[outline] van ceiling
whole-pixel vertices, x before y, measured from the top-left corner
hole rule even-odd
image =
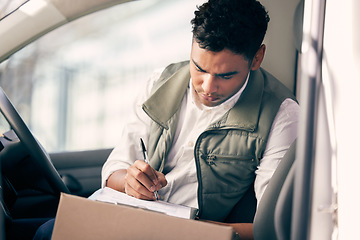
[[[0,21],[0,39],[2,39],[2,43],[0,46],[0,63],[5,59],[29,43],[35,40],[55,28],[84,15],[110,6],[129,1],[129,0],[58,0],[30,0],[7,16]]]

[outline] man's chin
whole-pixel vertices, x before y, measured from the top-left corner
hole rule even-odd
[[[222,102],[219,98],[219,100],[210,101],[202,100],[200,101],[204,106],[209,107],[215,107],[221,104],[223,101]]]

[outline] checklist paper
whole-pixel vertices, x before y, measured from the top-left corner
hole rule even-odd
[[[188,219],[194,219],[197,213],[197,209],[191,207],[180,205],[175,204],[159,200],[153,201],[143,200],[132,197],[126,194],[107,187],[97,190],[92,196],[88,197],[90,199],[98,201],[130,206],[145,209],[162,213],[172,216]]]

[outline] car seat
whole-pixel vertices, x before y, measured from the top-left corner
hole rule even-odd
[[[291,183],[293,178],[294,160],[295,162],[296,141],[294,141],[287,152],[282,159],[278,167],[274,173],[260,201],[254,218],[253,227],[254,239],[265,240],[279,239],[278,235],[285,236],[284,232],[289,232],[291,213],[290,211],[284,212],[285,208],[281,209],[281,206],[277,209],[278,219],[282,219],[280,223],[275,223],[275,210],[277,206],[279,206],[281,199],[281,204],[285,203],[291,206],[291,187]],[[277,224],[277,229],[282,232],[277,233],[275,226]],[[281,198],[279,197],[280,193],[282,194]],[[280,238],[284,240],[289,238]]]

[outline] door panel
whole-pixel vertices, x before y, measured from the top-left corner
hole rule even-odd
[[[83,151],[75,152],[68,152],[54,153],[50,154],[51,160],[71,192],[72,194],[84,197],[88,197],[90,195],[95,191],[101,187],[101,170],[102,166],[113,149],[102,149],[100,150]]]

